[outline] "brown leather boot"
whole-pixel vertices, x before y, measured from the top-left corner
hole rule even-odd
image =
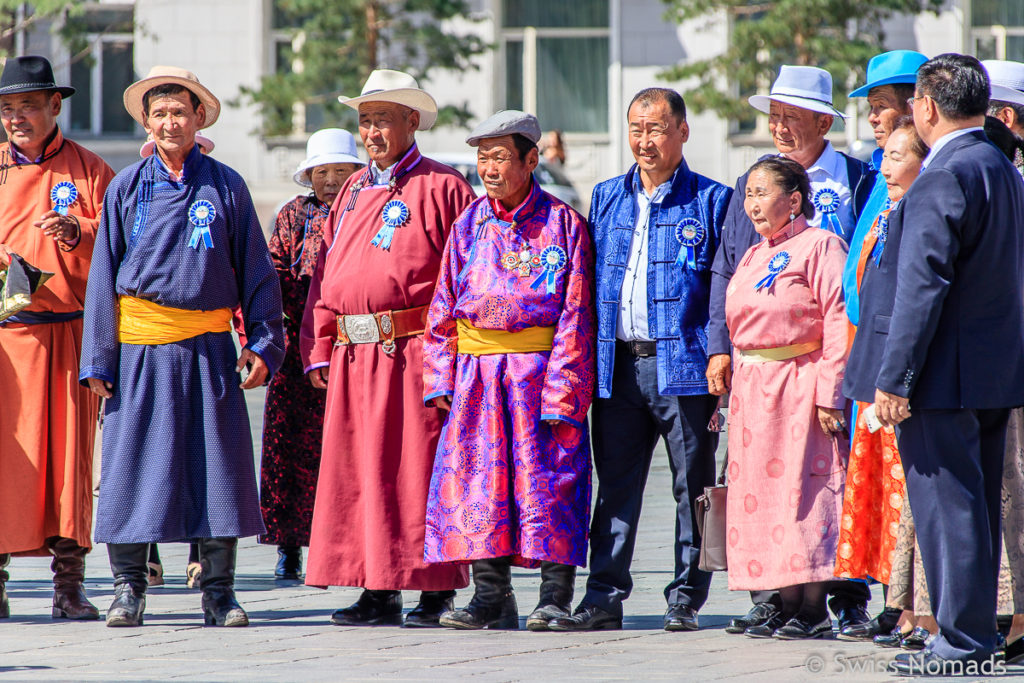
[[[0,554],[0,618],[8,618],[10,615],[9,603],[6,591],[6,585],[9,575],[5,568],[9,562],[11,557],[10,554]]]
[[[54,573],[54,592],[52,612],[52,619],[63,618],[74,620],[99,620],[99,610],[89,602],[83,588],[86,549],[70,538],[56,537],[47,542],[54,556],[51,566]]]

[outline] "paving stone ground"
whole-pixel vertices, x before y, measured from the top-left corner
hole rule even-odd
[[[701,630],[692,634],[662,631],[663,587],[671,578],[674,501],[671,496],[667,458],[660,449],[649,477],[633,569],[635,589],[625,606],[624,630],[592,633],[460,632],[445,629],[341,628],[329,624],[329,613],[356,600],[359,589],[336,588],[325,591],[296,584],[281,585],[272,578],[276,549],[245,538],[239,548],[238,594],[252,621],[249,629],[204,628],[198,592],[185,587],[186,545],[161,545],[167,585],[150,589],[143,628],[109,629],[101,622],[52,621],[49,561],[42,558],[16,558],[11,565],[10,595],[12,618],[0,622],[0,682],[25,680],[108,681],[176,680],[191,681],[364,681],[464,679],[486,681],[724,680],[759,681],[895,681],[885,670],[894,653],[869,644],[837,641],[777,642],[727,634],[722,630],[729,618],[747,612],[748,594],[728,592],[724,574],[716,574],[709,601],[700,614]],[[88,556],[86,589],[103,613],[113,596],[104,545]],[[537,571],[519,569],[513,575],[522,621],[535,604],[539,578]],[[256,439],[259,435],[262,393],[248,394]],[[576,583],[578,594],[583,592],[587,570],[581,570]],[[875,589],[871,613],[881,608],[881,592]],[[405,593],[407,610],[415,604],[416,593]],[[464,605],[472,591],[460,591],[457,604]],[[1024,675],[1024,667],[1011,667],[1006,673]]]

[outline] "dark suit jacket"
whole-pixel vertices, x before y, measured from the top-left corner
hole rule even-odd
[[[1024,405],[1024,183],[1010,162],[979,130],[953,139],[937,153],[903,198],[903,236],[899,256],[895,302],[876,387],[910,399],[911,409],[986,409]]]
[[[903,204],[901,200],[889,213],[886,241],[878,264],[869,256],[866,262],[860,288],[860,322],[849,355],[843,383],[843,394],[851,399],[871,403],[874,399],[877,379],[888,334],[896,293],[898,261],[903,230]]]
[[[710,300],[710,320],[707,333],[708,342],[707,355],[730,353],[731,347],[729,334],[725,319],[725,301],[726,289],[739,261],[750,247],[759,242],[761,238],[744,210],[745,190],[748,173],[744,173],[737,181],[735,190],[730,200],[721,233],[721,242],[713,264]],[[845,161],[852,199],[854,218],[858,218],[871,192],[876,174],[868,164],[839,151]],[[848,243],[856,225],[845,227],[847,234],[843,237]],[[760,159],[775,155],[764,155]]]

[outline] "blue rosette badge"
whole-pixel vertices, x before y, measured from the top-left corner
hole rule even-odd
[[[685,218],[679,222],[675,229],[675,236],[681,246],[675,265],[684,265],[689,268],[695,270],[697,266],[696,261],[696,248],[706,239],[706,230],[700,221],[694,218]]]
[[[382,226],[371,241],[371,245],[389,251],[396,228],[404,224],[408,219],[410,215],[409,209],[405,203],[397,199],[392,199],[385,204],[382,211]]]
[[[539,257],[542,272],[534,281],[531,286],[534,290],[539,289],[540,285],[546,281],[547,285],[547,290],[550,294],[554,290],[556,273],[565,268],[567,261],[567,255],[564,249],[555,245],[551,245],[542,250]]]
[[[840,198],[837,192],[830,188],[822,188],[813,195],[812,201],[815,208],[821,215],[821,227],[829,230],[841,237],[844,237],[843,229],[838,218],[837,214],[840,204]]]
[[[776,278],[791,262],[791,257],[787,251],[781,251],[774,256],[770,261],[768,265],[769,274],[756,283],[755,287],[755,291],[759,291],[764,288],[771,288]]]
[[[68,181],[62,181],[54,186],[51,190],[50,197],[52,203],[55,211],[59,214],[64,215],[68,215],[68,208],[78,199],[78,191],[74,184]]]
[[[194,228],[187,246],[200,250],[200,243],[208,249],[213,249],[212,235],[209,227],[216,217],[216,209],[209,201],[200,199],[196,201],[189,207],[188,214],[189,221],[193,224]]]
[[[880,260],[887,240],[888,226],[888,212],[883,212],[879,216],[876,224],[872,229],[876,238],[876,242],[872,249],[871,256],[875,262],[876,266],[880,266]]]

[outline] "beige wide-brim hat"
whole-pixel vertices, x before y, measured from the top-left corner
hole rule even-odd
[[[394,102],[418,111],[420,115],[419,130],[428,130],[436,123],[438,107],[434,98],[419,87],[417,81],[409,74],[395,70],[379,69],[372,72],[364,85],[359,97],[338,96],[338,101],[358,110],[360,104],[367,102]]]
[[[204,106],[206,113],[206,119],[201,128],[211,127],[218,119],[221,107],[219,100],[205,87],[201,85],[195,74],[182,68],[170,66],[153,66],[146,77],[132,84],[124,91],[123,98],[124,105],[129,114],[144,127],[145,119],[143,104],[143,95],[151,89],[164,84],[174,84],[182,86],[196,95]]]

